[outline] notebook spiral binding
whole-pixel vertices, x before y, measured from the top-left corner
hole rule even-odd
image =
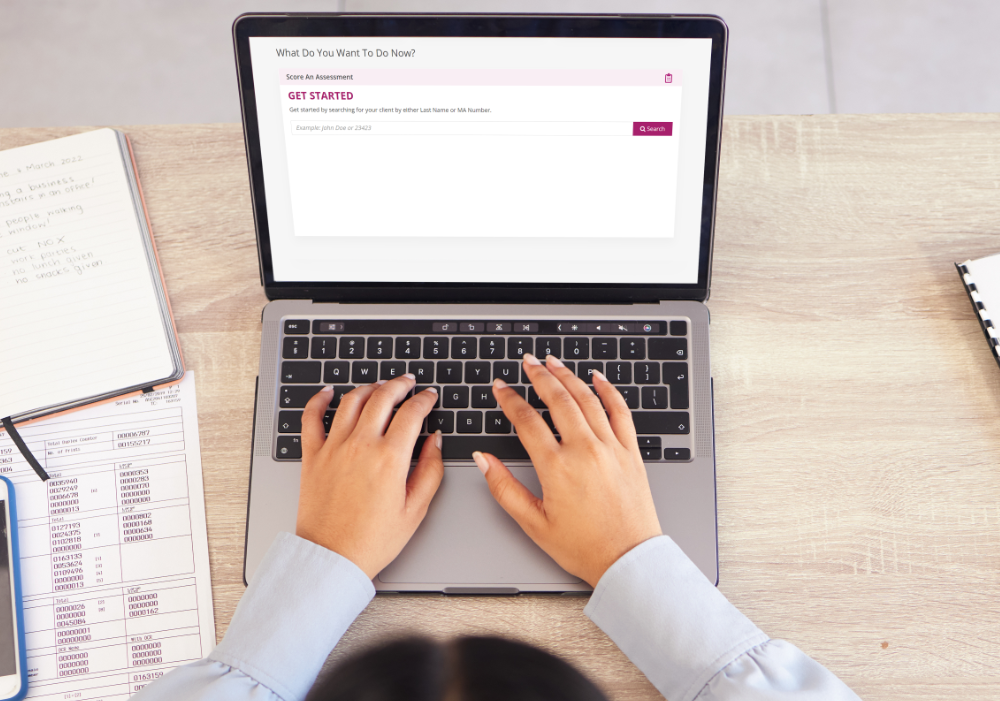
[[[1000,367],[1000,336],[994,323],[990,317],[990,312],[986,308],[979,295],[976,286],[969,273],[967,266],[955,263],[956,267],[962,280],[965,289],[979,320],[980,324],[995,360]]]

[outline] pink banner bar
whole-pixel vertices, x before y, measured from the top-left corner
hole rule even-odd
[[[330,69],[306,70],[296,68],[281,71],[281,84],[359,85],[521,86],[651,86],[655,85],[680,86],[680,74],[676,72],[651,70],[566,70],[544,69]]]

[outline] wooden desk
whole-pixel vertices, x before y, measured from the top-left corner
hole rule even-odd
[[[833,670],[865,699],[952,699],[994,701],[1000,692],[1000,377],[951,263],[1000,251],[1000,118],[990,115],[738,117],[726,119],[711,299],[722,591],[768,634],[789,640]],[[239,125],[125,126],[132,140],[187,365],[196,372],[217,630],[223,635],[243,589],[241,576],[253,398],[263,294],[259,282],[242,133]],[[531,596],[503,598],[389,596],[377,598],[347,632],[337,656],[390,633],[415,631],[439,635],[496,633],[521,638],[566,656],[595,677],[617,699],[659,699],[647,681],[582,613],[583,598]],[[82,129],[0,129],[0,149],[66,135]]]

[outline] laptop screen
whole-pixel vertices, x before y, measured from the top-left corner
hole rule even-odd
[[[712,84],[713,39],[705,37],[467,36],[295,36],[248,36],[272,278],[275,283],[430,283],[683,286],[698,285],[705,233],[706,161],[710,131],[709,107]]]

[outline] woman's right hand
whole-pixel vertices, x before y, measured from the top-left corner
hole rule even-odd
[[[595,586],[606,570],[623,555],[643,541],[662,534],[637,441],[630,411],[617,389],[600,373],[594,372],[594,387],[600,398],[556,358],[548,355],[545,366],[534,356],[525,355],[523,366],[537,393],[550,412],[562,441],[558,441],[539,413],[517,393],[500,380],[494,382],[494,394],[533,461],[543,492],[543,499],[536,498],[495,456],[477,452],[472,455],[487,481],[494,498],[541,548],[567,571]]]

